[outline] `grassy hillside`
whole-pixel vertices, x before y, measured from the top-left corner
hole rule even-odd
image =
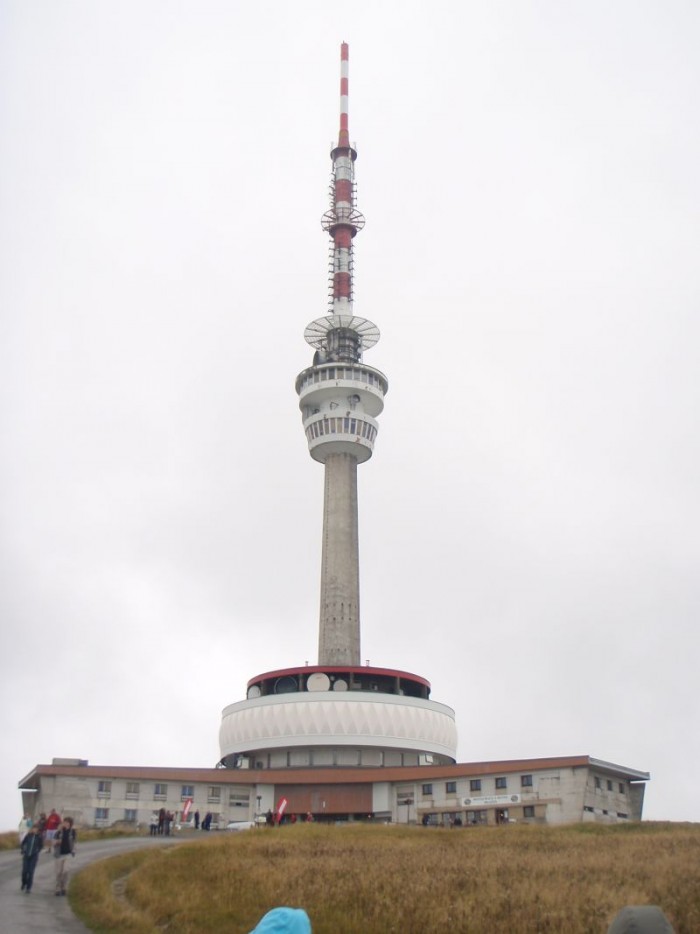
[[[515,933],[524,932],[603,932],[620,907],[630,904],[659,904],[681,934],[700,931],[700,825],[643,824],[604,827],[590,824],[561,828],[518,825],[453,829],[393,827],[300,825],[218,836],[203,847],[196,844],[134,853],[93,865],[76,877],[70,891],[73,907],[93,930],[103,932],[223,932],[247,934],[268,908],[284,904],[305,908],[311,917],[314,934],[424,934],[428,932]]]

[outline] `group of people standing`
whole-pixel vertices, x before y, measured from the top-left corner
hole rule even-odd
[[[176,821],[176,815],[163,808],[158,811],[154,811],[151,817],[149,828],[150,835],[153,836],[161,835],[170,836],[176,828],[180,829]],[[202,819],[199,810],[195,810],[193,817],[195,830],[199,830],[210,831],[213,819],[213,814],[208,811]]]
[[[265,815],[265,822],[267,827],[277,826],[288,823],[293,825],[298,821],[302,821],[307,823],[314,822],[314,815],[310,812],[306,812],[306,815],[298,815],[294,813],[287,815],[281,814],[276,810],[273,812],[270,808]]]
[[[200,827],[204,831],[210,831],[213,818],[213,814],[210,812],[206,812],[205,817],[200,820],[201,815],[198,809],[194,813],[194,829],[199,831]]]
[[[150,836],[164,835],[169,837],[174,830],[176,818],[174,814],[162,807],[159,811],[154,811],[152,815],[149,827]]]
[[[40,853],[44,848],[55,857],[55,896],[66,895],[68,880],[68,868],[69,858],[75,856],[76,832],[73,825],[73,819],[67,816],[62,819],[53,808],[47,818],[43,812],[36,821],[25,814],[19,826],[19,838],[22,861],[21,876],[21,891],[30,894]]]

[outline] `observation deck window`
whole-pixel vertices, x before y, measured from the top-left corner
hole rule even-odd
[[[384,392],[385,387],[381,378],[376,374],[370,371],[353,367],[333,366],[315,369],[305,375],[300,385],[300,390],[304,390],[316,383],[342,380],[354,382],[361,382],[374,387]]]
[[[361,419],[350,417],[324,417],[307,426],[305,430],[307,440],[311,442],[320,437],[338,434],[346,434],[361,437],[370,443],[374,442],[378,430],[368,422]]]

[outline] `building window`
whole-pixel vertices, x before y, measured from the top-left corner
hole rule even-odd
[[[601,779],[597,776],[595,776],[594,780],[594,784],[596,789],[601,789],[602,785],[601,783]]]
[[[445,783],[445,790],[447,794],[455,794],[457,789],[457,785],[456,781],[450,781]]]
[[[523,818],[535,818],[535,810],[534,806],[529,805],[523,807]]]
[[[212,803],[216,804],[220,803],[221,797],[221,788],[218,786],[208,786],[207,803]]]
[[[124,814],[124,820],[128,822],[137,822],[137,809],[125,809]]]
[[[487,824],[487,810],[476,810],[467,812],[466,817],[466,823],[471,825],[478,824]]]
[[[422,794],[425,796],[432,796],[433,792],[433,788],[432,783],[427,783],[422,785]]]
[[[96,821],[107,821],[109,818],[109,808],[99,807],[95,811],[95,817]]]
[[[533,787],[533,776],[530,774],[526,775],[521,775],[521,787]]]
[[[470,791],[472,792],[481,791],[481,779],[471,779],[470,782]]]
[[[234,793],[232,792],[229,799],[229,805],[235,807],[248,807],[250,802],[250,798],[249,794]]]
[[[138,782],[126,782],[126,799],[139,799],[139,791],[140,787]]]
[[[613,783],[611,780],[607,780],[607,790],[611,792],[612,792],[613,788]]]
[[[594,808],[591,806],[584,806],[583,809],[584,812],[594,813]]]
[[[627,813],[623,812],[617,812],[617,817],[621,819],[628,819],[629,815]]]
[[[101,798],[111,798],[111,793],[112,781],[98,781],[98,787],[97,796]]]
[[[507,777],[495,777],[495,789],[507,789]]]
[[[184,801],[188,798],[194,798],[194,786],[190,785],[183,785],[181,788],[181,801]]]
[[[620,794],[624,794],[625,792],[625,787],[623,783],[619,783],[618,788]]]
[[[167,784],[154,784],[154,800],[163,800],[167,798],[167,792],[168,788]]]

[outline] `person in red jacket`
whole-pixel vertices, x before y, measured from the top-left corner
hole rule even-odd
[[[45,830],[45,839],[50,844],[53,840],[57,831],[61,824],[61,816],[53,809],[51,809],[50,813],[46,819]]]

